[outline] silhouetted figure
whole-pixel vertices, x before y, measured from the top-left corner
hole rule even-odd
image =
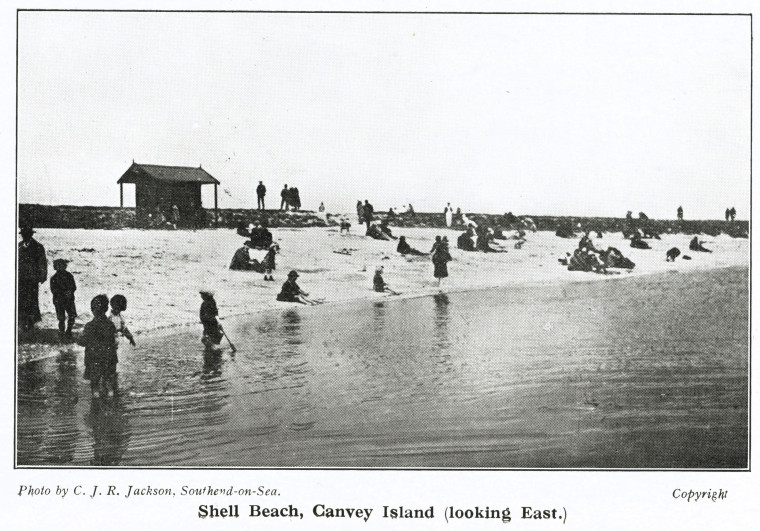
[[[358,223],[360,224],[364,223],[364,207],[360,199],[357,202],[356,208]]]
[[[370,225],[373,220],[374,209],[372,205],[371,205],[367,199],[363,206],[363,211],[364,221],[366,224],[368,232]]]
[[[288,187],[286,183],[281,191],[281,203],[280,210],[284,210],[286,211],[288,210],[289,200],[289,196],[290,192],[288,189]]]
[[[452,258],[449,252],[447,239],[443,238],[440,242],[440,244],[436,246],[431,258],[434,266],[434,276],[438,281],[438,285],[440,285],[442,279],[448,277],[447,263],[452,260]]]
[[[53,297],[53,302],[58,320],[59,336],[62,339],[66,337],[70,338],[77,313],[75,303],[75,299],[76,283],[73,275],[67,271],[67,265],[68,261],[63,259],[57,259],[53,261],[53,266],[56,272],[50,279],[50,287]],[[68,314],[68,323],[65,322]]]
[[[259,181],[259,184],[256,189],[257,195],[257,205],[260,210],[265,210],[265,202],[266,188],[262,181]]]
[[[84,360],[85,368],[84,378],[90,381],[92,395],[96,398],[100,397],[101,391],[107,391],[109,395],[113,395],[115,384],[116,366],[118,361],[116,346],[116,327],[105,315],[110,302],[106,295],[99,295],[93,298],[90,305],[93,319],[85,325],[82,333],[77,342],[85,348],[85,356]]]
[[[725,220],[726,222],[730,221],[731,213],[730,208],[726,208],[725,213]]]
[[[22,330],[29,330],[42,319],[39,306],[39,284],[44,282],[47,278],[47,270],[48,264],[44,246],[38,242],[32,237],[35,232],[31,227],[22,227],[20,231],[23,241],[19,243],[17,252],[18,266],[17,274],[18,282],[17,300],[18,304],[18,316],[19,324]]]
[[[682,206],[679,206],[677,210],[677,219],[679,220],[683,220],[683,210]]]
[[[731,207],[730,212],[731,222],[735,221],[736,215],[736,211],[735,207]]]

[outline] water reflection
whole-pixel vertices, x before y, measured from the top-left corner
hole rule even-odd
[[[282,314],[283,320],[281,327],[282,335],[286,344],[296,346],[301,345],[303,341],[301,334],[301,323],[302,319],[298,310],[294,308],[286,311]]]
[[[76,354],[68,347],[55,359],[46,359],[20,366],[18,387],[19,395],[18,422],[19,464],[42,462],[57,464],[70,463],[74,458],[78,434],[76,415],[76,405],[78,400]]]
[[[211,349],[205,349],[203,356],[203,365],[201,379],[203,381],[222,376],[222,354],[221,350]]]
[[[451,345],[449,334],[450,311],[449,310],[450,301],[446,294],[438,294],[433,296],[434,306],[434,347],[442,351],[447,350]]]
[[[286,347],[283,352],[279,375],[275,377],[285,387],[290,388],[292,395],[291,421],[288,427],[293,430],[300,431],[311,429],[315,423],[313,416],[315,409],[314,398],[311,391],[310,378],[311,370],[304,351],[300,347],[304,342],[302,328],[304,324],[300,312],[296,309],[291,309],[283,313],[281,328],[284,343]]]
[[[119,464],[128,444],[130,438],[127,418],[124,414],[124,406],[121,398],[118,394],[112,398],[106,399],[92,399],[89,412],[85,416],[85,424],[91,431],[93,446],[92,458],[90,464],[94,466],[113,466]]]

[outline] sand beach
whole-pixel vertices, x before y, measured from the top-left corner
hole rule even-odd
[[[569,271],[556,260],[575,249],[578,240],[560,238],[545,230],[527,234],[528,240],[521,249],[513,249],[513,241],[501,240],[508,252],[490,254],[459,251],[452,245],[448,277],[438,288],[429,257],[404,257],[395,252],[396,242],[374,240],[363,235],[363,227],[355,226],[352,235],[340,235],[337,227],[317,228],[274,228],[274,238],[280,245],[274,282],[264,282],[261,273],[228,270],[230,259],[245,240],[230,229],[160,231],[129,229],[120,230],[38,229],[35,238],[46,246],[49,261],[59,258],[70,260],[68,270],[74,274],[78,287],[76,295],[79,316],[75,331],[90,319],[89,300],[98,293],[127,295],[129,305],[125,316],[139,343],[156,334],[179,327],[198,327],[199,289],[210,288],[215,291],[221,318],[280,309],[289,305],[274,299],[291,268],[300,272],[299,284],[314,297],[324,298],[327,304],[357,300],[380,300],[391,296],[372,292],[372,278],[376,267],[382,265],[386,282],[404,298],[493,287],[603,281],[670,271],[682,273],[734,266],[749,266],[749,240],[722,235],[701,237],[713,254],[688,252],[689,235],[665,234],[661,240],[649,240],[652,250],[631,249],[620,233],[610,233],[594,240],[597,248],[616,247],[637,264],[634,270],[611,275]],[[394,228],[394,235],[405,235],[411,246],[428,253],[436,235],[446,236],[453,245],[461,231],[437,228]],[[18,359],[22,362],[59,353],[56,344],[20,342]],[[54,330],[57,322],[47,281],[40,286],[40,302],[43,320],[38,329]],[[665,250],[676,246],[694,259],[665,262]],[[346,249],[351,255],[334,253]]]

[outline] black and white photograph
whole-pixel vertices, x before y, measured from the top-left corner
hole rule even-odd
[[[17,11],[15,336],[14,469],[256,469],[640,471],[748,471],[750,467],[750,283],[752,28],[749,14],[713,14],[114,11]]]

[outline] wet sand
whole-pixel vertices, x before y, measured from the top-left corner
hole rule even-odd
[[[559,282],[435,295],[403,300],[392,298],[345,302],[313,308],[287,307],[227,319],[224,324],[239,350],[204,354],[198,325],[151,337],[138,337],[138,349],[122,343],[119,363],[120,393],[114,400],[91,400],[88,383],[82,380],[82,353],[76,346],[57,347],[61,354],[19,366],[18,465],[125,466],[622,468],[742,468],[747,467],[748,267],[703,268],[684,263],[691,271],[680,270],[600,282]]]

